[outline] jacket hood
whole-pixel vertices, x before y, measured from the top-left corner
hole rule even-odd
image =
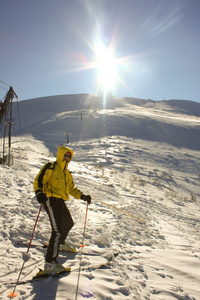
[[[63,161],[64,154],[67,152],[70,152],[71,154],[71,158],[70,162],[72,160],[74,152],[69,148],[65,146],[60,146],[58,147],[57,156],[57,160],[56,158],[57,163],[61,166],[64,171],[65,167],[66,169],[68,165],[68,162]]]

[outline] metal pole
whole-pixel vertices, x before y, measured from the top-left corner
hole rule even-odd
[[[79,285],[80,275],[81,267],[82,253],[81,254],[79,266],[79,270],[77,284],[76,293],[75,300],[77,300],[78,295]],[[82,245],[79,246],[84,247],[85,232],[86,228],[87,217],[88,209],[89,204],[87,202],[86,212],[85,221],[83,234]]]
[[[7,125],[5,120],[4,125],[4,131],[3,146],[3,152],[2,156],[3,155],[2,159],[2,163],[4,166],[4,162],[5,150],[5,145],[6,133]]]
[[[12,97],[10,100],[10,115],[9,130],[9,149],[8,162],[8,166],[10,166],[11,158],[11,133],[12,119]]]
[[[86,213],[85,220],[84,229],[82,243],[81,247],[82,247],[86,246],[84,244],[85,235],[86,225],[87,220],[88,206],[89,205],[87,202]]]

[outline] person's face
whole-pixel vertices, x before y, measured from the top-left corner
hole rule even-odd
[[[63,161],[70,162],[71,156],[71,154],[67,152],[67,153],[64,154]]]

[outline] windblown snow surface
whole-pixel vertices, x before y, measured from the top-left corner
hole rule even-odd
[[[44,163],[55,160],[58,145],[67,144],[67,135],[69,140],[68,146],[72,148],[75,153],[69,168],[73,173],[75,185],[85,193],[92,195],[92,203],[89,207],[86,226],[84,251],[100,254],[96,256],[64,254],[60,253],[58,261],[67,266],[72,266],[75,270],[69,274],[58,278],[44,278],[34,282],[28,282],[44,264],[45,249],[41,246],[47,242],[50,235],[50,226],[45,211],[41,211],[30,250],[16,289],[17,299],[67,299],[142,300],[147,299],[156,300],[161,299],[200,300],[200,236],[199,231],[200,217],[200,104],[189,101],[144,101],[137,99],[114,98],[106,102],[104,108],[99,97],[88,95],[65,95],[29,100],[14,103],[14,114],[15,122],[12,140],[12,153],[15,162],[11,167],[0,165],[0,187],[1,191],[0,202],[0,226],[1,230],[0,243],[0,299],[8,299],[7,295],[14,289],[33,230],[40,206],[34,197],[33,184],[34,178]],[[86,205],[84,201],[71,198],[66,204],[71,211],[75,224],[69,235],[68,240],[79,249],[82,242],[86,210]],[[106,257],[110,252],[119,254],[107,264]]]

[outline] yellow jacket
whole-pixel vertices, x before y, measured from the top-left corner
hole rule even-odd
[[[64,146],[60,146],[58,149],[56,162],[52,163],[48,163],[43,166],[36,177],[33,184],[35,193],[36,192],[41,189],[47,197],[54,197],[61,198],[64,200],[69,200],[69,195],[71,195],[75,198],[80,200],[82,192],[74,186],[72,174],[70,172],[67,168],[69,163],[63,160],[64,154],[67,152],[71,152],[71,160],[74,153],[70,148]]]

